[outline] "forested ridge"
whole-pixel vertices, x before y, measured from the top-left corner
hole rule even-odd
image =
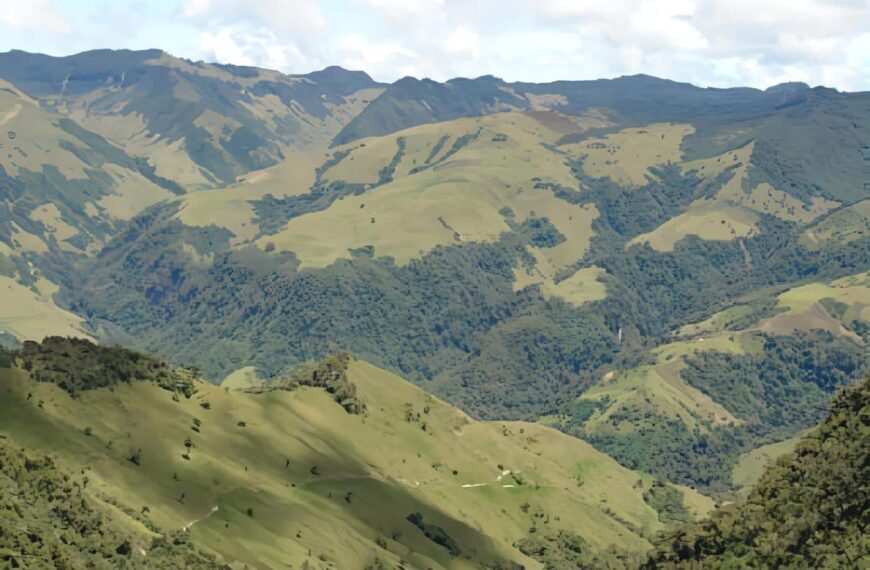
[[[870,428],[870,377],[841,391],[831,400],[829,417],[800,441],[793,453],[787,455],[765,473],[745,503],[729,504],[718,509],[710,519],[685,527],[666,537],[643,568],[864,568],[870,556],[870,541],[867,530],[870,519],[870,464],[868,460],[868,432]]]

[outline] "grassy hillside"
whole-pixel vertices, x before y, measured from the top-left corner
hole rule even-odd
[[[156,176],[151,169],[100,137],[57,115],[45,110],[25,94],[4,82],[0,86],[0,122],[5,133],[0,145],[0,178],[5,199],[3,207],[10,224],[4,224],[0,237],[6,245],[21,252],[44,252],[54,248],[73,253],[94,252],[111,235],[118,224],[132,217],[146,207],[172,196],[178,186]],[[14,133],[14,139],[7,136],[8,131]]]
[[[194,380],[189,398],[164,381],[105,376],[105,382],[83,384],[71,397],[57,376],[40,374],[29,353],[77,369],[87,369],[82,358],[95,358],[106,366],[125,355],[122,349],[98,349],[79,342],[86,352],[69,352],[60,340],[29,347],[0,373],[0,433],[10,449],[22,447],[29,456],[51,455],[42,470],[67,474],[77,493],[108,519],[107,526],[127,531],[134,559],[143,565],[149,558],[151,536],[184,530],[194,546],[219,556],[221,561],[261,567],[308,562],[311,567],[360,567],[380,561],[390,566],[401,562],[417,567],[538,567],[529,538],[570,537],[574,556],[627,559],[647,551],[651,537],[664,527],[659,504],[648,497],[655,480],[625,469],[587,444],[543,426],[518,422],[479,422],[391,374],[355,359],[332,359],[278,386],[274,384],[237,391]],[[353,387],[365,410],[350,414],[336,399],[337,390],[306,386],[333,374],[336,381]],[[678,506],[703,515],[713,502],[695,493],[673,487]],[[142,356],[146,371],[158,362]]]
[[[868,520],[866,437],[870,396],[870,381],[866,379],[837,395],[832,401],[829,416],[822,424],[800,440],[793,451],[767,470],[745,502],[724,506],[703,522],[680,529],[663,543],[645,566],[649,568],[738,568],[773,567],[863,568],[870,553],[870,543],[866,531]]]
[[[214,65],[175,58],[159,50],[131,51],[96,50],[61,58],[15,51],[0,55],[0,76],[35,98],[47,108],[64,115],[126,149],[132,155],[146,159],[159,175],[172,179],[184,187],[212,187],[233,182],[238,175],[273,165],[284,158],[284,148],[324,144],[380,91],[378,84],[365,74],[334,67],[302,76],[289,76],[277,72],[248,67]]]
[[[62,309],[52,298],[62,284],[67,283],[76,259],[94,255],[132,217],[155,203],[172,198],[181,190],[176,183],[157,175],[152,167],[73,122],[41,107],[38,102],[10,83],[0,79],[0,125],[3,135],[0,145],[0,258],[0,285],[4,293],[0,299],[0,330],[20,340],[38,338],[52,333],[88,336],[80,318]]]
[[[4,492],[0,514],[0,561],[4,568],[32,568],[49,567],[67,569],[90,567],[96,568],[111,567],[172,569],[180,567],[210,569],[221,568],[213,556],[205,555],[190,544],[189,537],[181,532],[166,532],[151,525],[147,526],[114,506],[92,496],[88,489],[88,480],[61,467],[48,456],[22,449],[4,436],[0,441],[0,479]]]
[[[458,118],[479,116],[511,109],[526,108],[527,104],[525,98],[504,88],[504,82],[490,75],[473,79],[455,79],[442,84],[428,79],[419,80],[412,77],[405,77],[391,85],[335,136],[334,144],[343,144],[367,137],[385,135],[422,124],[440,122]]]
[[[298,362],[338,349],[350,350],[411,378],[480,417],[532,418],[555,413],[613,367],[633,368],[643,353],[688,321],[701,321],[755,290],[853,274],[867,269],[866,235],[847,242],[807,243],[803,230],[838,205],[823,192],[806,199],[755,177],[757,142],[736,141],[737,147],[703,158],[689,157],[700,127],[689,123],[663,123],[566,137],[565,132],[580,129],[578,118],[552,112],[510,112],[417,126],[391,135],[363,139],[332,148],[308,177],[294,175],[308,191],[267,192],[276,176],[267,169],[222,197],[204,195],[195,217],[188,196],[178,210],[152,210],[83,271],[85,278],[65,293],[66,301],[107,339],[134,342],[184,363],[195,358],[216,378],[251,364],[268,377]],[[227,238],[208,223],[233,233]]]
[[[740,496],[744,498],[749,494],[768,468],[773,465],[783,456],[793,451],[801,438],[798,436],[774,443],[762,446],[741,455],[732,472],[732,481],[739,489]]]

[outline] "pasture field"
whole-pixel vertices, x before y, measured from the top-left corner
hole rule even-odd
[[[651,232],[640,235],[631,240],[628,245],[643,243],[647,243],[655,250],[665,252],[673,251],[675,244],[690,234],[705,240],[730,241],[737,238],[752,236],[758,232],[758,217],[751,210],[730,206],[713,205],[700,208],[692,208],[672,218]]]
[[[561,155],[546,148],[540,143],[559,139],[559,133],[547,129],[539,121],[520,113],[502,113],[491,116],[421,126],[391,135],[350,145],[350,154],[324,173],[324,178],[349,183],[372,183],[372,172],[355,166],[374,164],[383,169],[397,154],[399,138],[405,141],[405,151],[390,181],[360,195],[350,195],[331,204],[327,209],[293,218],[279,233],[259,239],[258,244],[275,243],[276,251],[289,250],[295,252],[304,267],[325,267],[336,260],[351,258],[349,250],[373,245],[375,257],[393,257],[400,266],[440,245],[464,242],[492,242],[511,229],[509,222],[519,223],[531,217],[546,217],[566,238],[566,246],[549,248],[544,255],[558,269],[581,258],[592,235],[591,222],[598,215],[593,207],[583,207],[563,202],[546,189],[534,186],[541,181],[567,185],[577,185]],[[414,172],[405,169],[429,154],[436,150],[427,168]]]
[[[767,468],[774,464],[781,457],[791,452],[804,435],[803,434],[778,442],[762,446],[742,455],[732,471],[732,480],[740,489],[739,493],[741,497],[745,497],[762,476]]]
[[[870,234],[870,199],[866,199],[835,212],[804,231],[801,243],[811,249],[816,249],[824,242],[830,241],[841,244],[846,244]]]
[[[693,126],[686,124],[656,123],[644,127],[624,129],[598,138],[590,138],[579,143],[565,145],[559,148],[571,156],[583,160],[583,170],[589,175],[595,177],[608,177],[622,185],[630,187],[638,187],[647,183],[650,168],[658,165],[681,162],[683,155],[681,149],[684,138],[696,131]]]
[[[62,309],[55,304],[52,298],[59,288],[44,278],[39,278],[31,288],[10,277],[0,274],[0,328],[0,332],[8,333],[20,340],[41,340],[46,336],[53,335],[91,337],[82,329],[83,319],[77,315]]]

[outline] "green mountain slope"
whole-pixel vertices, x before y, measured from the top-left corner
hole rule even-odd
[[[862,568],[870,555],[870,543],[866,531],[868,523],[868,488],[867,431],[870,420],[870,380],[866,380],[845,390],[832,400],[829,417],[817,428],[801,439],[793,451],[767,470],[745,503],[727,505],[716,511],[709,520],[682,529],[663,543],[645,566],[649,568],[743,568],[766,567]]]
[[[42,567],[67,568],[100,567],[165,568],[222,568],[212,557],[204,555],[190,545],[188,537],[179,532],[161,536],[133,519],[116,511],[114,507],[90,496],[81,477],[62,469],[49,457],[22,450],[6,439],[0,439],[0,479],[4,492],[4,503],[0,508],[0,562],[6,568],[33,568]]]
[[[426,123],[435,123],[459,118],[480,116],[506,110],[529,108],[525,98],[505,88],[504,82],[494,77],[482,77],[474,79],[455,79],[442,84],[428,79],[419,80],[412,77],[405,77],[392,84],[335,136],[334,144],[341,145],[361,138],[385,135]]]
[[[407,77],[389,86],[334,138],[337,145],[367,137],[380,136],[423,124],[485,115],[504,110],[553,111],[576,120],[562,123],[563,142],[578,142],[588,138],[587,128],[610,130],[661,123],[693,124],[694,132],[681,145],[688,158],[706,158],[755,142],[753,182],[766,182],[807,202],[814,194],[850,203],[866,197],[869,168],[863,151],[870,143],[867,138],[867,93],[846,93],[794,83],[775,86],[763,91],[748,88],[708,89],[642,75],[607,80],[554,82],[545,84],[507,83],[493,77],[455,80],[442,84]]]
[[[68,119],[44,109],[34,99],[7,82],[0,80],[0,123],[3,133],[0,150],[0,280],[4,294],[0,302],[0,327],[6,335],[20,339],[41,337],[52,332],[64,334],[84,334],[80,319],[57,306],[52,296],[74,271],[75,260],[93,255],[118,232],[125,223],[148,206],[174,197],[181,189],[177,184],[156,174],[151,166]]]
[[[62,114],[125,148],[130,154],[147,159],[157,172],[187,187],[211,187],[232,182],[239,174],[273,165],[285,157],[285,150],[328,141],[361,107],[379,92],[379,85],[362,72],[352,72],[335,67],[299,77],[255,68],[215,65],[178,59],[160,50],[132,51],[97,50],[60,58],[15,51],[0,55],[0,76],[40,101],[45,107]]]
[[[731,487],[741,454],[793,438],[819,421],[818,410],[837,387],[864,376],[868,365],[864,324],[870,317],[867,312],[870,297],[866,273],[825,284],[815,283],[792,289],[778,295],[758,297],[675,331],[674,340],[652,350],[652,361],[630,370],[610,370],[577,400],[566,406],[562,414],[544,418],[546,422],[587,440],[632,468],[650,471],[668,479],[724,491]]]
[[[349,357],[335,357],[295,374],[284,384],[233,390],[193,380],[187,371],[175,371],[156,360],[120,349],[98,348],[86,342],[52,338],[6,357],[6,368],[0,370],[0,434],[6,454],[36,457],[50,453],[51,464],[39,459],[37,470],[49,479],[66,474],[73,498],[81,497],[94,510],[86,514],[112,530],[94,547],[113,549],[125,539],[131,547],[118,553],[146,566],[152,549],[164,543],[154,537],[183,530],[195,547],[219,557],[220,562],[261,567],[308,562],[310,567],[360,567],[380,561],[391,566],[402,560],[415,567],[540,567],[530,537],[571,537],[566,547],[585,560],[633,558],[650,548],[648,540],[664,527],[657,503],[647,498],[656,481],[622,467],[587,444],[543,426],[518,422],[479,422],[387,372]],[[702,515],[713,506],[710,500],[690,490],[669,486],[687,517]],[[3,543],[2,556],[17,556],[19,548]],[[26,496],[45,497],[32,488],[21,488]],[[346,404],[349,393],[361,406]],[[73,541],[70,556],[81,548]],[[82,541],[94,538],[82,530]]]

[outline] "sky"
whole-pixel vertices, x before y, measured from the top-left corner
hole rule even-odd
[[[9,0],[0,10],[0,51],[16,49],[62,56],[94,48],[162,49],[182,58],[265,67],[300,74],[332,65],[364,70],[377,80],[392,81],[407,75],[442,80],[491,74],[507,80],[543,82],[564,79],[591,79],[641,73],[715,87],[746,86],[764,88],[790,80],[851,91],[870,90],[870,0],[148,0]]]

